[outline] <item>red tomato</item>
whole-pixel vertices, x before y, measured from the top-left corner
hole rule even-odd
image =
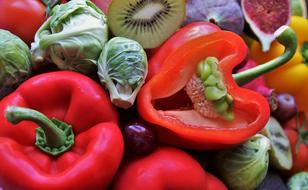
[[[46,19],[45,12],[45,6],[38,0],[0,0],[0,28],[3,29],[8,30],[12,33],[18,36],[29,45],[34,41],[34,35],[38,29]]]
[[[288,137],[290,141],[292,153],[293,163],[292,169],[291,169],[290,173],[293,174],[301,171],[308,170],[308,146],[307,141],[308,134],[307,136],[308,125],[302,122],[304,121],[302,115],[298,119],[298,125],[300,126],[297,126],[296,121],[296,117],[293,118],[284,124],[283,126]],[[296,145],[299,139],[300,137],[300,144],[298,148],[296,152]],[[308,112],[307,113],[306,111],[305,116],[308,121]],[[301,130],[299,133],[299,128],[301,128]],[[306,141],[304,140],[306,137]],[[303,134],[306,133],[306,135]]]
[[[91,1],[95,4],[106,14],[108,13],[108,9],[109,5],[110,4],[112,0],[93,0]]]

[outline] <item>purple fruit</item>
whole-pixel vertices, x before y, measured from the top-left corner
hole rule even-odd
[[[132,151],[138,154],[147,154],[151,152],[155,149],[156,145],[156,136],[153,130],[144,123],[142,122],[132,122],[134,123],[127,124],[124,128],[124,133],[125,145]]]
[[[291,95],[286,93],[282,93],[277,95],[277,104],[278,106],[275,112],[272,113],[273,116],[281,123],[283,123],[287,121],[296,115],[297,109],[296,103],[294,97]]]
[[[242,33],[244,26],[244,20],[242,12],[240,6],[236,0],[187,0],[186,9],[186,19],[184,22],[185,25],[196,21],[208,21],[217,24],[220,28],[234,32],[239,34]]]
[[[267,51],[270,49],[270,45],[275,39],[274,32],[283,25],[288,25],[290,20],[291,12],[291,7],[290,0],[242,0],[241,3],[242,10],[246,21],[250,26],[251,29],[261,42],[263,51]]]

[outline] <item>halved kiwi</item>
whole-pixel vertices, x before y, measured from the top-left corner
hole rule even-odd
[[[292,165],[292,155],[291,150],[290,143],[287,136],[282,128],[280,124],[274,117],[270,117],[268,122],[264,128],[261,132],[261,133],[269,138],[271,142],[271,148],[269,152],[270,158],[270,165],[274,168],[283,170],[287,170],[291,169]]]
[[[145,48],[155,48],[162,44],[165,40],[173,34],[181,25],[184,19],[185,15],[185,0],[113,0],[109,7],[108,16],[108,24],[112,32],[116,36],[120,36],[136,40]]]

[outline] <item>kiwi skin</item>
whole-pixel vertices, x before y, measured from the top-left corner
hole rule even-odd
[[[186,7],[185,0],[113,0],[109,6],[108,15],[108,24],[111,31],[115,36],[119,36],[129,38],[134,40],[138,42],[146,49],[155,48],[159,46],[175,32],[182,24],[184,20],[186,12],[185,11]]]

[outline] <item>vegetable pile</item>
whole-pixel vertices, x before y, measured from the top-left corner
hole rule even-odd
[[[308,93],[308,40],[307,2],[299,0],[104,0],[7,0],[0,3],[0,189],[44,190],[89,189],[142,190],[178,189],[223,190],[253,190],[280,189],[299,190],[308,189]]]

